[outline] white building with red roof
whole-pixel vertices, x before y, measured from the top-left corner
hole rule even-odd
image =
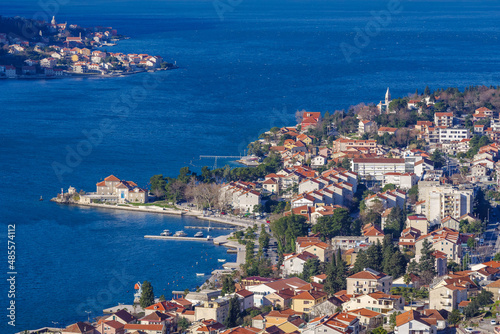
[[[384,293],[389,293],[391,289],[393,277],[369,268],[366,268],[362,271],[352,275],[347,278],[347,294],[367,294],[375,292],[380,291]]]

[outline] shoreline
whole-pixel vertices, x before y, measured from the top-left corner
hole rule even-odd
[[[69,203],[59,202],[51,198],[51,201],[61,205],[69,205],[89,207],[110,209],[130,211],[151,213],[171,215],[182,216],[187,216],[202,220],[212,221],[224,224],[241,227],[250,227],[258,224],[260,222],[254,221],[250,221],[242,220],[238,221],[234,219],[206,216],[200,211],[186,211],[186,209],[174,209],[164,208],[156,206],[144,206],[144,207],[109,205],[105,204],[93,203],[88,204],[78,203]]]

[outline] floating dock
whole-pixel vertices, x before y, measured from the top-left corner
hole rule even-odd
[[[173,240],[192,241],[205,241],[205,242],[209,241],[213,241],[213,238],[209,237],[187,237],[167,236],[163,236],[149,235],[145,235],[144,238],[151,239],[169,240]]]
[[[185,228],[192,229],[209,229],[220,230],[234,230],[238,228],[234,227],[216,227],[198,226],[184,226]]]

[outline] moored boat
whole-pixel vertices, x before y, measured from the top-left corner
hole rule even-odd
[[[167,229],[166,229],[159,235],[164,236],[172,236],[172,233]]]
[[[193,236],[199,238],[205,237],[204,236],[203,232],[200,231],[198,232]]]
[[[224,262],[227,260],[225,259],[218,259],[218,262]]]
[[[176,237],[185,237],[188,235],[183,231],[178,231],[173,235]]]

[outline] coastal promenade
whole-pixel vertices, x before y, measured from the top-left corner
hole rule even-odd
[[[73,205],[106,209],[131,211],[138,212],[143,212],[161,214],[165,214],[183,216],[189,216],[194,218],[216,222],[235,226],[245,228],[264,223],[263,221],[259,221],[252,219],[247,219],[228,216],[221,216],[217,217],[212,215],[205,215],[203,211],[185,208],[181,207],[176,209],[166,208],[153,205],[148,206],[120,205],[114,205],[95,203],[64,203],[53,199],[52,201],[60,204]]]

